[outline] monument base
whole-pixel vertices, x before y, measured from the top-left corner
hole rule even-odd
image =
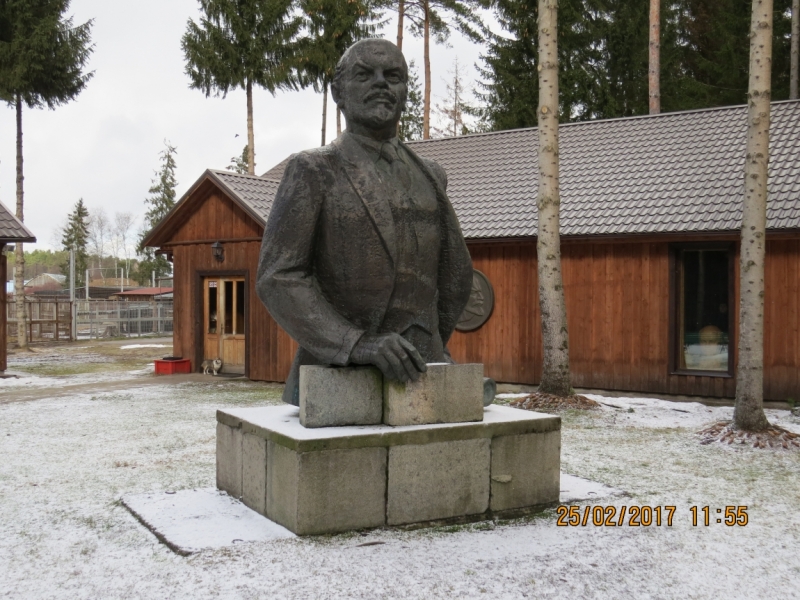
[[[400,426],[375,425],[310,429],[300,425],[298,408],[289,405],[274,407],[217,410],[217,486],[261,514],[298,534],[320,534],[391,525],[404,525],[516,510],[559,501],[561,417],[500,406],[487,406],[482,422]]]

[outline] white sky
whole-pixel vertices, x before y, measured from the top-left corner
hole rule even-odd
[[[88,69],[96,72],[86,89],[76,100],[55,110],[23,110],[25,197],[25,222],[38,238],[37,248],[59,248],[60,228],[77,200],[82,197],[91,211],[102,208],[111,219],[116,212],[130,212],[137,216],[136,231],[140,229],[145,199],[166,138],[177,148],[177,173],[179,198],[207,168],[225,168],[246,144],[246,108],[244,91],[231,92],[226,99],[205,96],[201,91],[189,89],[180,42],[189,18],[198,19],[198,0],[139,0],[135,2],[100,0],[73,0],[69,11],[77,24],[93,18],[92,39],[95,45]],[[262,90],[256,90],[254,104],[256,171],[259,175],[291,153],[320,144],[322,96],[310,90],[279,93],[275,98]],[[483,49],[455,33],[448,47],[431,44],[433,101],[445,94],[444,78],[457,56],[469,81],[477,75],[473,67]],[[0,202],[15,210],[15,115],[12,106],[0,108]],[[408,60],[415,59],[422,76],[422,43],[406,32],[403,49]],[[328,141],[335,136],[335,113],[329,101]],[[396,23],[390,22],[382,33],[395,42]]]

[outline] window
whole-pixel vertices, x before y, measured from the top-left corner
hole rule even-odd
[[[675,348],[673,355],[673,372],[702,372],[707,375],[730,375],[732,370],[732,352],[730,342],[732,327],[731,287],[732,279],[732,248],[728,245],[678,246],[674,253],[675,263],[673,293],[674,308],[673,313]]]

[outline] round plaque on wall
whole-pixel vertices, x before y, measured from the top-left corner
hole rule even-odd
[[[476,330],[480,327],[488,320],[492,313],[494,305],[494,294],[492,286],[487,277],[481,272],[476,269],[473,272],[473,279],[472,290],[467,304],[456,326],[456,330],[464,332]]]

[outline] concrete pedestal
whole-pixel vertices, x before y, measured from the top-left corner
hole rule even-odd
[[[298,407],[286,406],[221,410],[217,412],[217,486],[255,510],[297,534],[317,534],[455,518],[558,502],[559,496],[560,450],[560,417],[499,406],[486,407],[483,421],[394,427],[385,425],[336,427],[312,429],[300,425]]]

